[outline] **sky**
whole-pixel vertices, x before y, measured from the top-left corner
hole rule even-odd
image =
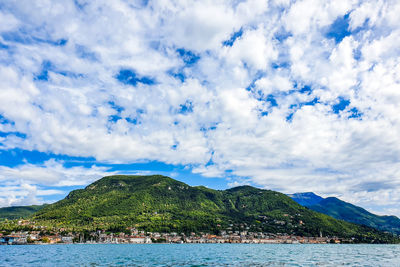
[[[387,0],[364,1],[350,0],[327,1],[315,0],[256,0],[148,1],[144,0],[84,1],[6,0],[0,2],[0,207],[54,202],[63,198],[73,189],[82,188],[103,176],[117,174],[163,174],[193,185],[204,185],[218,190],[246,184],[287,193],[312,191],[324,197],[335,196],[379,214],[400,215],[400,22],[400,2]]]

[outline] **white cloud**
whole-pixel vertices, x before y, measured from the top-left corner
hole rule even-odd
[[[271,62],[277,58],[278,54],[274,47],[274,42],[267,42],[267,37],[268,33],[267,30],[261,27],[256,30],[248,30],[234,43],[232,47],[226,47],[223,52],[228,62],[232,62],[231,65],[246,64],[253,69],[257,70],[266,70],[268,66]]]
[[[65,187],[86,185],[104,176],[115,174],[104,167],[99,167],[94,165],[89,168],[79,166],[68,168],[64,167],[62,162],[51,159],[40,165],[28,163],[14,167],[0,166],[0,195],[0,207],[5,206],[11,206],[33,204],[40,204],[45,202],[43,196],[62,195],[67,193],[60,189]]]
[[[236,182],[251,181],[262,186],[287,192],[314,191],[323,195],[336,195],[379,212],[396,210],[393,205],[398,204],[400,145],[399,93],[400,53],[398,48],[400,27],[396,12],[400,5],[395,1],[339,1],[330,2],[306,0],[302,1],[203,1],[191,3],[184,1],[155,1],[144,7],[121,1],[88,3],[78,8],[74,1],[26,3],[21,1],[5,4],[0,16],[7,16],[9,23],[1,26],[0,31],[15,33],[0,37],[0,44],[9,48],[0,49],[0,115],[10,122],[0,124],[0,131],[14,133],[0,137],[1,149],[17,148],[77,156],[93,157],[102,162],[127,163],[148,160],[193,166],[193,171],[209,177],[230,175],[239,177]],[[60,162],[50,161],[40,166],[28,164],[12,168],[4,166],[0,168],[0,178],[18,187],[0,203],[40,202],[39,198],[54,191],[41,192],[44,182],[54,186],[84,184],[108,172],[101,168],[64,168]],[[337,41],[326,35],[331,23],[349,13],[349,30],[356,32]],[[131,69],[140,77],[154,79],[154,84],[126,85],[116,80],[120,69]],[[180,47],[199,57],[197,62],[187,66],[177,51]],[[334,112],[332,105],[339,103],[339,96],[349,101],[348,106]],[[228,40],[241,29],[242,33],[231,46],[224,46],[222,42]],[[47,63],[47,80],[37,80],[38,75],[46,76]],[[310,91],[299,92],[305,86],[310,87]],[[14,132],[26,134],[25,139]],[[63,40],[65,45],[55,45]]]
[[[2,21],[1,25],[0,26],[0,32],[6,32],[14,30],[18,27],[19,23],[19,22],[13,15],[8,13],[4,13],[0,11],[0,21]]]

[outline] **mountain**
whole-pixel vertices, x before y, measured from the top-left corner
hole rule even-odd
[[[317,195],[312,192],[304,192],[306,193],[301,193],[289,194],[288,196],[290,197],[299,204],[306,207],[317,204],[325,198],[323,198]]]
[[[16,219],[25,218],[30,216],[41,209],[45,207],[47,204],[43,204],[44,205],[19,206],[15,206],[11,207],[0,208],[0,220],[5,219],[10,219],[8,220]]]
[[[395,216],[381,216],[373,214],[362,208],[341,200],[337,198],[333,197],[323,198],[318,196],[313,193],[296,193],[289,196],[298,203],[310,209],[330,216],[334,218],[357,224],[364,225],[378,229],[378,230],[391,232],[400,235],[400,219]],[[310,194],[314,195],[313,198],[317,202],[308,201],[303,201],[304,198],[308,198]],[[320,198],[320,201],[317,199]]]
[[[214,190],[201,186],[193,187],[168,177],[158,175],[146,176],[125,176],[120,175],[105,177],[91,184],[84,189],[74,190],[64,199],[41,209],[30,218],[37,224],[49,228],[61,228],[74,231],[90,231],[101,229],[115,232],[124,231],[128,226],[152,232],[202,232],[217,233],[221,230],[245,230],[255,232],[284,233],[306,236],[335,236],[343,238],[355,238],[355,242],[397,242],[394,237],[371,228],[350,223],[313,211],[298,204],[289,197],[281,193],[269,190],[258,189],[250,186],[242,186],[225,190]]]
[[[387,231],[395,233],[400,235],[400,219],[395,216],[381,216],[373,214],[362,208],[346,202],[334,197],[329,197],[316,204],[308,207],[312,210],[326,214],[335,218],[358,224],[369,226],[383,231]]]

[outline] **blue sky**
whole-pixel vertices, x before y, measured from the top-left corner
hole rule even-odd
[[[0,206],[36,204],[62,199],[70,190],[83,187],[105,175],[120,174],[164,174],[193,185],[203,185],[217,189],[247,184],[288,193],[312,191],[322,196],[335,196],[381,214],[400,214],[400,93],[400,24],[398,18],[400,4],[396,1],[342,1],[338,2],[310,0],[294,1],[283,0],[213,1],[73,1],[53,2],[39,1],[3,1],[0,5],[0,135]]]

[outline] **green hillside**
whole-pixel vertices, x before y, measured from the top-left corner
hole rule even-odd
[[[374,229],[334,219],[326,215],[315,212],[298,204],[289,197],[283,194],[268,190],[263,190],[248,186],[243,186],[221,191],[209,189],[201,186],[193,187],[165,176],[155,175],[151,176],[114,176],[104,177],[83,189],[72,191],[65,199],[47,206],[36,213],[32,218],[37,224],[51,227],[78,230],[88,230],[105,229],[111,231],[122,231],[128,227],[134,227],[153,232],[205,232],[216,233],[222,230],[245,230],[257,232],[285,233],[306,236],[317,236],[321,233],[325,236],[336,236],[346,238],[354,237],[356,242],[396,242],[393,236],[381,233]]]
[[[10,219],[8,220],[16,219],[25,218],[30,216],[47,205],[48,204],[43,204],[45,205],[41,205],[21,206],[16,206],[10,207],[0,208],[0,220],[5,219]]]
[[[315,211],[326,214],[335,218],[347,221],[358,224],[369,226],[383,231],[387,231],[395,233],[400,235],[400,219],[394,216],[380,216],[373,214],[362,208],[343,201],[334,197],[331,197],[324,199],[317,204],[309,206],[309,208]]]

